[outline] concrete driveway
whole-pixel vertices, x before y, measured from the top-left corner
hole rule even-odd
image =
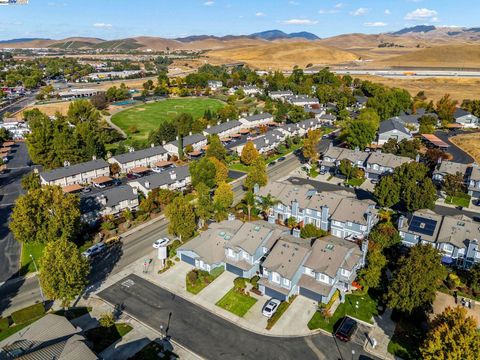
[[[221,275],[200,292],[197,296],[202,298],[203,301],[209,302],[214,304],[224,296],[233,286],[233,281],[238,276],[228,271],[224,271]]]
[[[297,296],[297,297],[285,312],[272,329],[274,333],[279,335],[298,334],[309,334],[310,332],[307,326],[308,323],[316,311],[318,307],[316,302],[303,296]]]
[[[154,274],[155,282],[174,293],[183,294],[188,294],[186,290],[186,277],[187,273],[191,271],[195,267],[182,261],[178,261],[174,266],[165,272],[159,275]]]

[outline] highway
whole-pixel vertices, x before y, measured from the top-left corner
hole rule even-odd
[[[168,220],[160,220],[132,234],[123,238],[122,246],[118,248],[114,248],[99,261],[93,264],[89,282],[96,287],[102,283],[108,276],[119,272],[132,263],[149,255],[152,250],[151,244],[159,238],[168,235],[167,230],[168,224]],[[31,276],[28,278],[15,278],[6,282],[0,286],[0,316],[5,316],[16,310],[41,301],[38,285],[38,281],[36,276]],[[287,156],[285,160],[280,162],[268,168],[269,181],[274,181],[286,176],[294,169],[300,166],[300,161],[292,154]],[[232,188],[234,192],[235,203],[242,199],[244,192],[242,185],[244,181],[240,179],[232,182]]]
[[[425,70],[399,69],[391,70],[361,69],[363,70],[355,69],[331,69],[331,71],[339,75],[350,75],[354,76],[359,75],[369,75],[393,78],[424,78],[443,77],[466,78],[480,78],[480,71],[475,71],[435,70],[437,69]]]

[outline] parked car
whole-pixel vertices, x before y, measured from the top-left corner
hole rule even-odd
[[[170,240],[167,238],[162,238],[157,240],[153,243],[153,247],[157,249],[161,247],[163,247],[167,245]]]
[[[117,186],[118,186],[122,185],[122,181],[119,179],[113,179],[112,181],[112,185]]]
[[[164,168],[160,167],[152,167],[151,170],[156,173],[160,173],[164,171]]]
[[[275,165],[276,163],[275,159],[274,161],[271,162],[267,165],[270,167]]]
[[[127,179],[132,180],[134,180],[138,178],[135,174],[131,173],[128,173],[127,175]]]
[[[281,161],[283,161],[287,158],[283,156],[279,158],[278,159],[279,163]]]
[[[350,341],[353,334],[354,334],[358,327],[358,323],[353,319],[349,317],[344,317],[340,325],[336,331],[335,333],[335,337],[340,340],[346,342]]]
[[[92,246],[82,253],[82,255],[89,259],[93,258],[95,256],[100,254],[106,249],[106,245],[103,243],[98,243]]]
[[[472,219],[477,222],[480,222],[480,216],[473,216]]]
[[[270,299],[264,307],[262,311],[262,314],[267,317],[270,318],[271,318],[278,309],[278,308],[281,303],[281,301],[277,299],[272,299],[274,298]]]
[[[90,186],[87,186],[82,189],[82,193],[88,193],[92,191],[90,190],[92,190]]]
[[[103,189],[107,187],[107,184],[105,183],[95,183],[93,184],[96,188],[101,189]]]

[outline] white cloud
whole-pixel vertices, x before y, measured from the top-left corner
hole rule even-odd
[[[97,23],[93,24],[94,27],[99,28],[109,28],[113,27],[113,25],[109,23]]]
[[[365,25],[363,26],[372,27],[383,27],[389,25],[383,22],[367,22],[363,24]]]
[[[337,3],[334,7],[334,8],[339,9],[345,6],[344,5],[343,3]]]
[[[205,6],[210,6],[214,5],[214,1],[207,1],[202,4]]]
[[[362,16],[367,14],[369,10],[366,8],[361,7],[354,11],[350,13],[351,15],[356,16]]]
[[[265,16],[266,15],[262,12],[258,12],[254,14],[256,15],[254,16],[261,17]]]
[[[290,19],[282,22],[283,24],[288,25],[313,25],[318,23],[318,21],[309,19]]]
[[[391,13],[389,9],[387,9],[383,12],[387,15],[390,15]]]
[[[295,6],[300,5],[300,3],[296,1],[290,0],[292,1],[287,2],[291,5],[297,5]]]
[[[437,11],[425,8],[419,8],[415,10],[406,14],[405,19],[405,20],[418,21],[422,21],[430,19],[431,21],[435,21],[439,19],[436,18],[437,14]]]

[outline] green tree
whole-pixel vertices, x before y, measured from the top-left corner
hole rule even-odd
[[[256,183],[260,187],[265,186],[268,182],[268,177],[266,165],[264,159],[261,157],[257,157],[249,168],[246,180],[245,181],[245,187],[250,190],[254,190],[253,189]]]
[[[65,194],[59,186],[45,186],[38,189],[33,189],[26,194],[19,197],[15,204],[9,226],[16,240],[23,243],[34,242],[44,243],[52,239],[59,239],[72,240],[78,232],[80,216],[79,203],[79,198],[77,195]]]
[[[370,288],[377,288],[380,286],[382,274],[383,270],[387,264],[387,260],[380,249],[378,247],[374,247],[368,252],[367,259],[367,266],[361,269],[358,275],[361,285]]]
[[[357,147],[363,150],[371,144],[375,139],[377,130],[375,125],[372,121],[360,120],[350,120],[346,122],[346,125],[342,131],[341,136],[351,149]]]
[[[286,225],[290,228],[295,228],[298,224],[298,223],[295,217],[289,217],[286,222]]]
[[[401,242],[401,238],[397,230],[393,224],[389,222],[385,222],[383,223],[378,223],[372,230],[369,235],[369,241],[375,244],[378,248],[382,250],[393,246],[398,244]]]
[[[356,175],[356,167],[347,159],[342,159],[340,162],[339,166],[339,170],[346,178],[348,180]]]
[[[204,183],[198,183],[196,189],[196,202],[195,211],[200,223],[199,226],[202,229],[206,221],[212,218],[214,212],[213,203],[210,193],[210,189]]]
[[[75,125],[81,122],[90,121],[97,121],[100,119],[100,115],[98,111],[90,101],[85,99],[80,99],[82,100],[77,100],[70,103],[67,115],[69,122]]]
[[[35,172],[30,172],[22,177],[21,182],[22,188],[27,192],[31,190],[35,190],[40,188],[41,187],[39,174]]]
[[[392,175],[388,175],[381,178],[380,182],[375,186],[374,193],[375,198],[379,205],[383,207],[391,207],[397,204],[400,200],[400,186],[396,183]]]
[[[307,132],[307,136],[304,141],[303,148],[303,155],[307,158],[308,158],[311,164],[315,163],[318,159],[319,158],[318,149],[317,147],[321,137],[321,131],[319,130],[310,130]]]
[[[216,221],[220,221],[226,219],[228,210],[229,210],[233,203],[234,198],[234,194],[230,185],[226,182],[222,182],[215,191],[213,201],[215,212]]]
[[[303,238],[319,238],[327,235],[327,232],[317,227],[313,224],[310,223],[301,228],[300,236]]]
[[[425,178],[421,181],[416,183],[412,181],[408,182],[403,189],[402,198],[405,207],[408,211],[413,212],[420,209],[433,209],[437,198],[437,192],[435,186],[430,178]]]
[[[224,162],[221,161],[214,157],[210,158],[209,157],[209,161],[213,163],[215,166],[215,183],[217,186],[221,183],[227,181],[228,177],[228,169]]]
[[[253,163],[255,159],[259,157],[260,155],[258,151],[255,147],[252,141],[248,141],[245,145],[242,150],[241,157],[241,162],[245,165],[249,166]]]
[[[478,331],[478,324],[474,317],[467,316],[467,310],[460,307],[451,308],[447,307],[442,313],[437,315],[430,325],[430,329],[424,342],[420,348],[420,352],[423,360],[475,360],[479,358],[480,354],[480,334]]]
[[[167,205],[165,209],[165,214],[169,221],[169,225],[168,229],[170,234],[174,235],[179,237],[181,241],[189,239],[194,235],[196,228],[194,207],[190,204],[186,198],[182,196],[178,196],[173,200],[171,204]]]
[[[247,191],[243,200],[247,208],[248,219],[250,222],[251,218],[251,214],[252,210],[255,206],[256,205],[256,201],[254,193],[251,191]]]
[[[104,327],[105,328],[109,328],[115,325],[115,320],[112,312],[107,312],[100,315],[99,322],[100,326]]]
[[[191,162],[189,165],[189,169],[192,181],[192,186],[196,188],[196,187],[200,182],[207,186],[211,189],[215,186],[216,182],[216,168],[215,164],[206,157],[204,157],[199,160]]]
[[[82,292],[87,283],[87,278],[89,271],[89,264],[87,259],[81,255],[75,244],[65,239],[60,239],[56,240],[50,239],[45,248],[43,256],[40,262],[40,272],[39,277],[42,288],[47,298],[54,300],[61,300],[63,305],[67,305],[72,300]]]
[[[389,287],[387,295],[388,306],[394,309],[407,313],[411,313],[417,309],[426,309],[433,303],[439,284],[446,274],[446,270],[441,263],[441,255],[439,251],[430,245],[419,244],[411,248],[408,255],[400,258],[397,269],[393,275],[393,280]]]
[[[267,218],[269,214],[273,207],[279,203],[279,200],[275,199],[269,192],[266,196],[262,196],[260,199],[260,204],[262,211],[264,214],[265,218]]]
[[[436,104],[436,111],[438,115],[440,120],[444,123],[449,123],[453,121],[453,116],[455,111],[458,104],[458,101],[452,99],[450,95],[451,94],[445,94]]]
[[[442,188],[446,193],[449,196],[456,196],[462,193],[465,189],[464,176],[459,172],[455,173],[457,174],[446,174],[443,181]]]
[[[419,118],[419,132],[422,134],[432,134],[434,133],[437,122],[437,118],[435,116],[429,115],[425,115]]]
[[[227,151],[223,145],[218,135],[215,134],[208,137],[208,147],[206,153],[206,157],[212,157],[216,158],[221,161],[225,161],[225,156],[226,158]]]

